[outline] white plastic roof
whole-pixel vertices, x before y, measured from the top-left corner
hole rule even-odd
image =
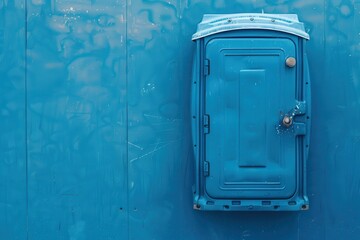
[[[201,38],[218,33],[229,31],[237,30],[252,29],[261,29],[277,31],[283,32],[295,35],[304,38],[308,40],[310,38],[308,33],[306,33],[304,27],[303,23],[299,22],[298,18],[296,14],[274,14],[252,13],[242,13],[240,14],[204,14],[202,21],[198,25],[197,32],[192,36],[192,40],[200,39]]]

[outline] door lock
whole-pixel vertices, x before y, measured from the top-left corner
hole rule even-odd
[[[285,114],[284,115],[281,113],[282,116],[281,125],[287,128],[292,127],[290,126],[298,124],[296,121],[294,124],[294,120],[293,118],[300,115],[304,115],[306,112],[306,102],[302,101],[296,101],[295,106],[295,107]]]

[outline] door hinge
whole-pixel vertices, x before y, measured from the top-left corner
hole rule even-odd
[[[205,76],[210,74],[210,63],[209,59],[205,59],[204,62],[204,74]]]
[[[204,114],[203,117],[203,130],[204,134],[209,134],[210,132],[210,116],[208,114]]]
[[[205,161],[204,160],[203,169],[203,173],[205,177],[209,176],[209,162]]]

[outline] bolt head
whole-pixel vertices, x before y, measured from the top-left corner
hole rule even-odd
[[[292,124],[292,119],[288,116],[284,116],[283,121],[282,121],[285,126],[288,127]]]

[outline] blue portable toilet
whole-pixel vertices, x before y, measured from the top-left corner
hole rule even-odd
[[[192,101],[192,128],[193,144],[196,162],[196,180],[194,190],[194,209],[203,210],[263,210],[268,211],[277,210],[306,210],[310,206],[306,193],[306,164],[309,146],[311,111],[310,81],[304,42],[310,38],[295,14],[237,14],[205,15],[192,39],[196,42],[196,51],[193,68]]]

